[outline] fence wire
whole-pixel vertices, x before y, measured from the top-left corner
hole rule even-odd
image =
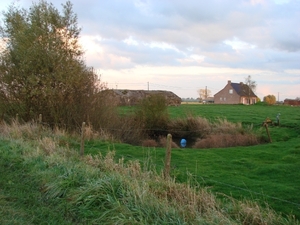
[[[217,183],[217,184],[225,186],[239,190],[251,193],[252,194],[258,195],[275,200],[286,203],[294,205],[300,208],[300,204],[298,203],[297,203],[283,199],[276,197],[268,195],[258,192],[254,191],[244,188],[240,187],[230,184],[218,181],[211,179],[206,179],[206,178],[201,176],[197,176],[197,178],[204,180],[202,181],[207,181]]]
[[[202,176],[196,176],[196,178],[205,182],[211,182],[228,187],[247,192],[253,194],[261,196],[265,198],[273,199],[274,200],[293,205],[296,206],[300,211],[300,204],[298,203],[283,199],[269,195],[254,191],[234,185],[211,179],[208,179]],[[172,132],[190,133],[194,133],[203,131],[203,129],[195,130],[176,130],[156,129],[133,129],[127,128],[127,129],[102,127],[101,130],[104,131],[112,131],[110,132],[117,131],[123,131],[127,132],[136,131],[153,131],[168,132],[172,134]],[[56,126],[66,126],[66,124],[53,124],[42,121],[40,124],[48,128]],[[250,124],[254,127],[262,127],[262,123],[258,124]],[[78,133],[82,133],[79,127],[77,130]]]

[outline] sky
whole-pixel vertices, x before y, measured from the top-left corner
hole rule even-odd
[[[213,95],[225,87],[229,79],[233,83],[245,82],[246,77],[250,76],[258,84],[255,92],[260,99],[267,95],[274,95],[278,101],[282,101],[287,98],[292,98],[300,97],[300,0],[162,0],[72,0],[73,8],[78,17],[78,24],[81,29],[80,42],[85,52],[84,58],[87,66],[93,67],[109,88],[122,89],[167,90],[173,92],[182,98],[197,98],[199,89],[209,89]],[[6,11],[12,3],[27,9],[32,5],[33,0],[0,0],[0,12]],[[66,1],[52,0],[51,2],[60,10]]]

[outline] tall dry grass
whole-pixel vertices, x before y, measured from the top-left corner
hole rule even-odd
[[[85,162],[90,165],[100,168],[102,171],[115,172],[122,175],[124,179],[126,190],[138,201],[145,201],[143,207],[148,207],[147,201],[158,202],[166,207],[172,208],[189,224],[242,224],[261,225],[292,224],[296,221],[291,218],[286,219],[277,214],[271,209],[267,207],[262,207],[255,202],[247,201],[238,201],[226,195],[226,201],[220,201],[206,189],[201,187],[194,187],[187,183],[176,183],[174,179],[165,180],[163,176],[151,171],[144,171],[138,161],[131,161],[126,165],[121,158],[118,163],[114,158],[113,152],[105,156],[100,155],[94,156],[89,155],[85,157]]]
[[[239,134],[241,133],[233,134],[229,134],[223,133],[225,134],[212,134],[203,139],[199,139],[194,143],[193,148],[223,148],[227,147],[244,146],[248,146],[260,144],[259,143],[258,137],[253,134]]]
[[[8,138],[15,139],[34,139],[39,136],[41,130],[37,123],[19,123],[19,121],[15,119],[13,119],[9,125],[7,122],[2,122],[0,126],[0,133],[4,136]]]
[[[209,134],[210,133],[212,128],[210,122],[205,118],[199,117],[195,117],[191,115],[189,115],[185,118],[178,118],[170,121],[169,124],[169,133],[171,133],[174,138],[178,138],[176,137],[182,138],[182,137],[194,139],[192,138],[202,138]]]
[[[245,131],[245,130],[240,122],[238,123],[233,123],[229,121],[226,119],[219,118],[211,124],[212,129],[212,133],[223,134],[235,134],[244,133]]]
[[[190,115],[185,118],[176,119],[170,122],[169,129],[169,133],[171,133],[173,137],[178,138],[184,138],[194,143],[192,146],[194,148],[218,148],[223,147],[244,146],[255,145],[261,143],[261,138],[253,132],[251,127],[244,128],[241,123],[233,123],[225,119],[220,118],[213,122],[208,121],[206,118],[196,117]]]

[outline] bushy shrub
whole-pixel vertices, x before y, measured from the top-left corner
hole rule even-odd
[[[158,94],[154,94],[141,100],[135,112],[135,119],[136,123],[142,125],[144,129],[150,138],[152,138],[157,139],[159,136],[168,134],[167,133],[167,129],[169,120],[169,115],[168,115],[166,98],[162,95]]]
[[[276,97],[273,95],[268,95],[263,98],[264,102],[265,102],[269,105],[274,105],[276,102]]]

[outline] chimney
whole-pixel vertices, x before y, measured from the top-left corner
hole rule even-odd
[[[240,85],[243,85],[243,82],[240,82]]]
[[[231,80],[228,80],[228,84],[231,84]]]

